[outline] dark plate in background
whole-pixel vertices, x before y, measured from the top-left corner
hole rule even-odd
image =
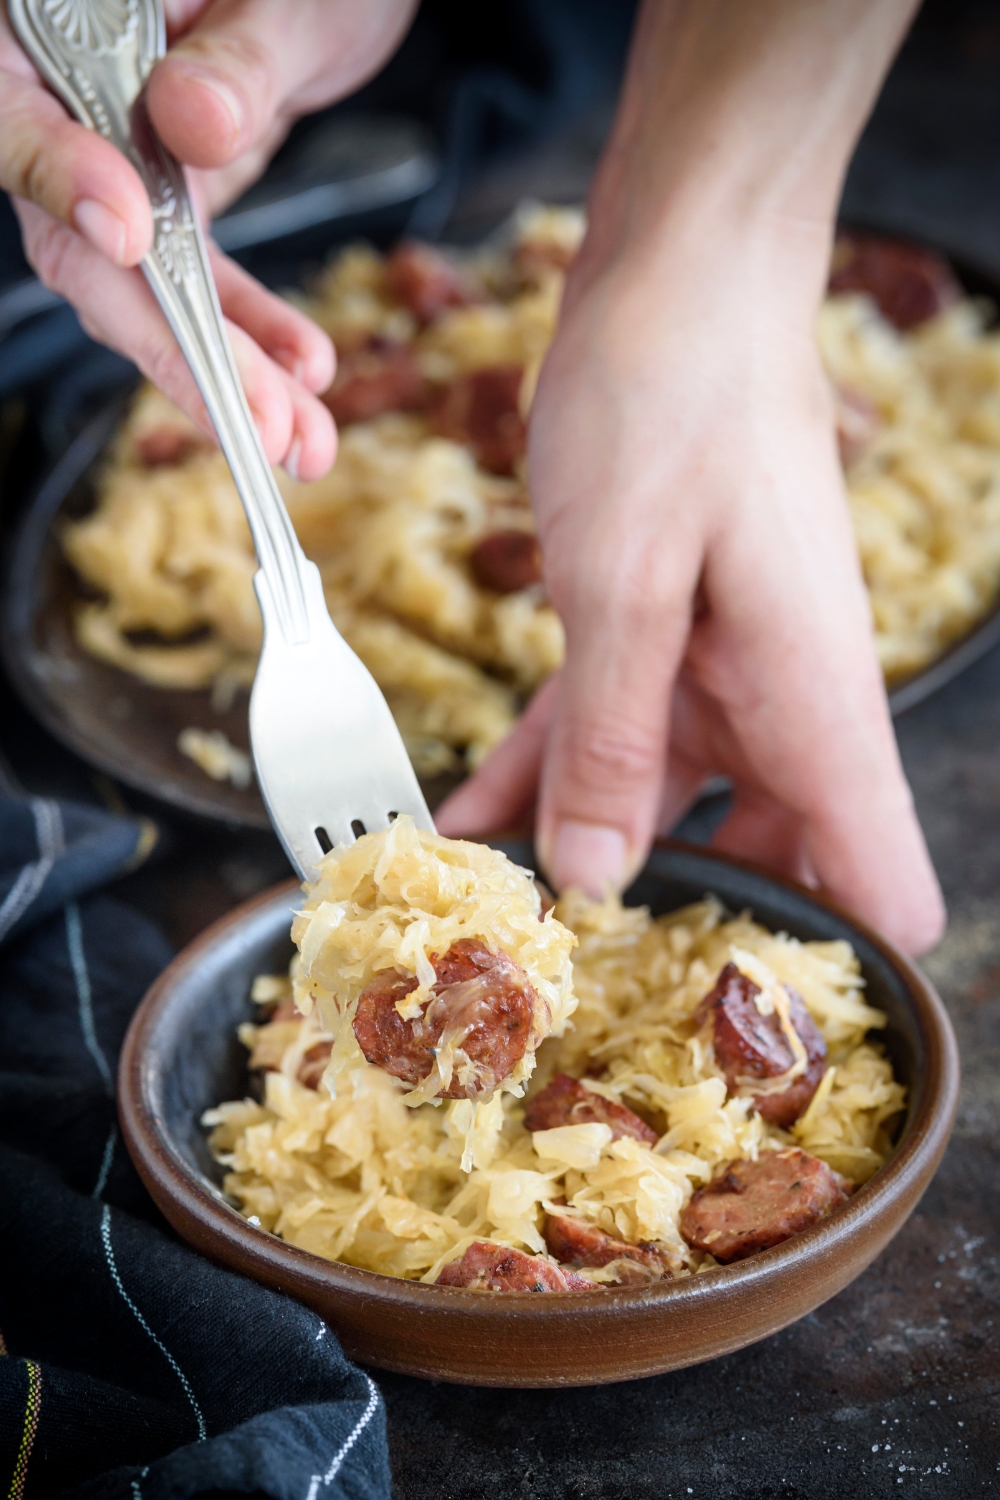
[[[53,467],[29,505],[14,536],[7,564],[0,623],[0,647],[10,678],[27,705],[53,735],[93,765],[128,786],[187,812],[248,828],[269,828],[268,818],[255,783],[245,790],[213,780],[176,748],[179,734],[186,726],[221,730],[237,748],[248,751],[247,694],[241,691],[228,711],[220,713],[212,709],[209,691],[156,688],[88,655],[77,643],[72,632],[72,610],[82,595],[79,581],[62,556],[56,535],[60,522],[85,514],[93,502],[92,477],[95,465],[124,414],[128,397],[119,390],[89,423]],[[895,686],[888,698],[894,715],[899,715],[946,685],[1000,641],[1000,602],[932,664]],[[1000,306],[1000,279],[978,267],[952,262],[969,293],[989,296]],[[421,782],[432,810],[459,781],[458,775],[447,774]]]
[[[44,480],[16,530],[7,564],[0,621],[0,648],[11,680],[26,704],[54,736],[96,767],[126,785],[189,813],[249,828],[270,828],[270,822],[255,782],[245,789],[213,780],[176,748],[179,734],[188,726],[222,731],[236,748],[249,751],[248,694],[240,690],[228,711],[213,710],[209,690],[160,689],[88,654],[77,644],[72,627],[73,610],[83,596],[77,576],[62,555],[57,535],[61,523],[84,515],[93,504],[92,471],[126,411],[128,396],[120,392],[85,428]],[[420,782],[432,809],[460,779],[446,774]]]

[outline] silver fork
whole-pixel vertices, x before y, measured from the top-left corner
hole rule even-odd
[[[272,822],[294,866],[305,879],[313,876],[318,858],[331,847],[387,826],[398,813],[410,813],[419,827],[433,830],[433,822],[392,715],[376,682],[333,625],[326,608],[319,571],[303,554],[263,451],[232,356],[201,231],[191,205],[183,169],[154,134],[142,91],[154,64],[165,52],[165,26],[161,0],[9,0],[9,14],[23,46],[50,86],[80,121],[116,145],[136,167],[149,193],[154,222],[154,244],[141,267],[176,336],[199,387],[247,515],[260,567],[254,581],[264,623],[264,641],[250,701],[250,734],[257,779]]]

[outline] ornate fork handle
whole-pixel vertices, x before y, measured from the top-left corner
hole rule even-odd
[[[141,266],[192,370],[244,505],[272,608],[265,611],[292,645],[309,639],[309,615],[304,574],[306,563],[262,448],[242,388],[225,328],[201,230],[192,208],[183,168],[154,133],[142,92],[152,67],[165,51],[164,17],[158,0],[9,0],[10,17],[23,45],[52,88],[81,121],[117,146],[136,168],[149,194],[154,222],[154,244]]]

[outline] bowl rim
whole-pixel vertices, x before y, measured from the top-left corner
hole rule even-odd
[[[267,1282],[294,1283],[301,1291],[344,1293],[411,1311],[432,1306],[443,1315],[451,1308],[465,1319],[525,1318],[553,1310],[553,1297],[523,1292],[485,1298],[480,1292],[407,1280],[323,1259],[251,1224],[188,1164],[175,1146],[151,1093],[150,1043],[175,988],[197,968],[208,953],[222,945],[259,912],[292,898],[302,887],[294,878],[271,887],[219,918],[186,946],[151,986],[131,1020],[123,1045],[118,1068],[118,1107],[123,1136],[136,1168],[158,1202],[162,1196],[183,1210],[186,1222],[197,1224],[201,1243],[224,1241],[243,1267],[252,1262]],[[734,1264],[676,1280],[665,1279],[649,1286],[610,1288],[554,1296],[564,1306],[593,1319],[667,1299],[696,1304],[721,1289],[763,1291],[784,1268],[819,1263],[876,1224],[891,1206],[911,1200],[904,1216],[912,1210],[946,1147],[958,1108],[959,1054],[947,1012],[930,981],[908,957],[834,900],[750,862],[694,843],[658,838],[653,849],[691,855],[754,875],[819,907],[846,924],[873,947],[902,980],[920,1033],[924,1057],[923,1093],[899,1143],[885,1164],[838,1209],[798,1235]],[[495,834],[492,839],[524,838],[524,834]],[[873,1259],[882,1246],[878,1242],[866,1259]]]

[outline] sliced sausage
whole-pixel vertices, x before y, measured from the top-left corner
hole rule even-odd
[[[962,295],[961,288],[945,258],[931,250],[899,240],[852,231],[838,233],[834,248],[829,285],[831,293],[861,292],[870,295],[885,318],[900,330],[909,329],[925,321],[956,302]]]
[[[795,1058],[777,1014],[761,1015],[754,1000],[762,991],[730,961],[721,972],[715,987],[702,1002],[700,1014],[711,1014],[715,1059],[724,1074],[730,1094],[738,1091],[740,1079],[777,1077],[792,1068]],[[754,1095],[754,1106],[764,1120],[783,1128],[789,1127],[805,1111],[825,1071],[826,1044],[799,995],[788,987],[790,1019],[807,1052],[807,1069],[781,1092]]]
[[[421,372],[415,353],[409,345],[391,342],[377,337],[340,356],[334,382],[322,398],[337,422],[343,425],[370,420],[389,411],[409,412],[424,409],[432,389]]]
[[[469,564],[476,581],[483,587],[504,595],[522,590],[540,582],[542,578],[541,552],[537,538],[532,532],[519,529],[505,529],[491,532],[480,538],[469,554]]]
[[[301,1061],[297,1074],[298,1081],[308,1088],[318,1091],[330,1057],[333,1042],[328,1040],[319,1042],[305,1052]]]
[[[498,474],[511,474],[526,450],[526,426],[519,409],[518,401],[523,373],[521,365],[506,365],[477,370],[457,378],[447,386],[430,414],[431,425],[438,434],[470,448],[482,467]]]
[[[386,261],[384,276],[387,293],[405,307],[423,324],[431,323],[449,308],[469,305],[481,299],[467,274],[450,259],[427,244],[415,241],[405,241],[396,247]]]
[[[613,1139],[629,1137],[653,1146],[658,1140],[657,1132],[625,1105],[608,1099],[567,1074],[559,1073],[550,1083],[529,1101],[523,1121],[528,1132],[542,1131],[568,1125],[603,1123],[611,1126]]]
[[[394,969],[378,974],[361,994],[352,1026],[366,1060],[412,1086],[426,1078],[434,1066],[436,1052],[445,1031],[464,1033],[458,1044],[475,1068],[475,1077],[464,1087],[455,1072],[442,1098],[477,1098],[493,1089],[509,1074],[524,1055],[531,1031],[538,998],[525,973],[503,950],[493,953],[478,940],[461,939],[444,956],[429,956],[438,979],[420,1017],[404,1021],[395,1003],[418,987],[417,978]]]
[[[319,1089],[332,1049],[332,1040],[322,1040],[310,1047],[303,1055],[296,1075],[299,1082],[310,1089]],[[292,994],[286,994],[274,1008],[267,1021],[260,1029],[264,1033],[268,1026],[302,1020],[302,1015],[296,1008]],[[275,1066],[265,1065],[263,1071],[278,1071]]]
[[[135,440],[135,451],[141,463],[149,468],[182,464],[198,452],[210,451],[216,446],[207,435],[184,428],[163,424],[139,433]]]
[[[543,1258],[490,1242],[476,1241],[468,1247],[461,1258],[444,1265],[435,1284],[485,1291],[550,1292],[593,1289],[591,1283]]]
[[[302,1019],[302,1014],[296,1006],[293,994],[289,992],[282,997],[268,1016],[268,1022],[285,1022]]]
[[[570,1216],[549,1214],[543,1232],[550,1254],[565,1267],[605,1267],[614,1264],[618,1281],[624,1284],[643,1284],[660,1279],[670,1272],[666,1262],[653,1245],[633,1245],[615,1238],[595,1225]]]
[[[721,1263],[735,1262],[775,1245],[810,1226],[847,1199],[854,1185],[816,1157],[796,1148],[763,1153],[757,1161],[737,1160],[723,1165],[709,1185],[695,1193],[681,1215],[680,1228],[682,1236],[693,1248],[710,1253]]]

